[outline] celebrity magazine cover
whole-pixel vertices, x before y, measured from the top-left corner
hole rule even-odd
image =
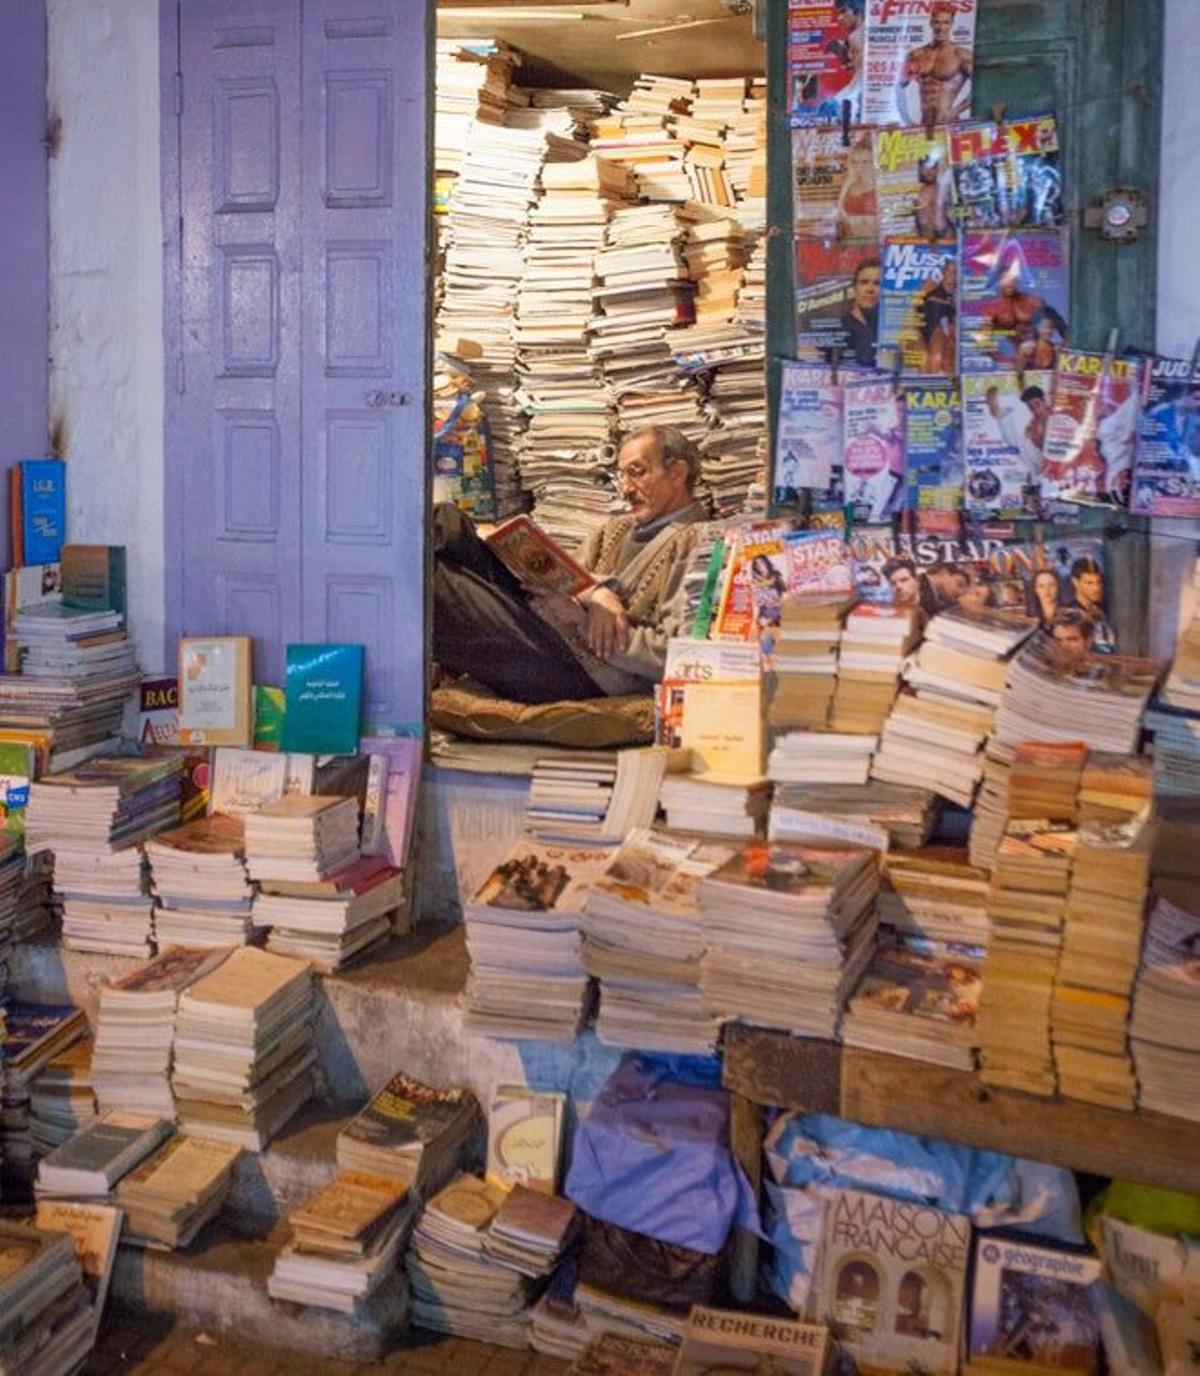
[[[948,131],[949,159],[952,167],[955,196],[954,215],[964,229],[1055,228],[1062,224],[1064,214],[1057,125],[1052,113],[1000,123],[981,121],[960,124]]]
[[[865,30],[863,9],[865,0],[788,0],[788,53],[789,115],[792,126],[841,123],[848,102],[851,119],[856,119],[861,99],[861,73]]]
[[[885,236],[917,235],[926,241],[956,238],[956,227],[951,212],[953,187],[946,130],[881,128],[874,131],[873,142],[874,179],[879,211],[879,233]]]
[[[796,313],[796,344],[798,353],[809,358],[825,356],[840,349],[844,362],[874,367],[876,353],[882,276],[877,239],[865,240],[799,240],[795,247]]]
[[[803,126],[792,131],[793,225],[796,238],[872,239],[878,237],[879,223],[870,131],[832,126]]]
[[[961,333],[960,371],[1051,370],[1069,341],[1069,279],[1066,231],[1031,230],[1027,231],[968,231],[962,236]]]
[[[843,464],[846,502],[855,523],[870,524],[886,521],[904,508],[904,403],[889,374],[878,374],[873,378],[853,378],[845,384]]]
[[[862,123],[872,125],[902,125],[928,127],[953,123],[969,116],[978,0],[867,0],[867,28],[865,49]]]
[[[954,373],[957,356],[957,306],[958,260],[957,246],[933,244],[914,236],[885,239],[883,246],[882,298],[877,353],[881,367],[893,368],[897,362],[904,376],[945,376]]]
[[[792,499],[804,489],[828,490],[833,483],[835,472],[841,470],[843,439],[843,388],[840,381],[835,383],[833,369],[820,365],[783,361],[781,372],[781,386],[777,419],[775,487],[785,493],[781,500]]]
[[[1200,359],[1187,360],[1156,357],[1148,371],[1136,440],[1131,505],[1133,513],[1151,516],[1200,517]]]
[[[784,540],[787,563],[787,591],[789,597],[800,598],[849,596],[852,591],[851,570],[843,530],[810,529],[788,533]]]
[[[971,511],[1008,519],[1038,514],[1042,451],[1053,392],[1053,374],[1006,372],[1002,373],[963,373],[961,379],[963,403],[966,506]]]
[[[958,390],[953,378],[941,378],[905,388],[906,507],[917,512],[926,529],[938,528],[950,534],[957,529],[958,514],[963,504],[964,474],[962,448],[962,416]],[[937,515],[944,515],[947,523],[941,527],[935,518],[932,525],[926,522]]]
[[[1047,499],[1129,505],[1134,450],[1141,407],[1144,360],[1072,351],[1061,354],[1055,374],[1054,398],[1046,426],[1041,469],[1043,495]]]

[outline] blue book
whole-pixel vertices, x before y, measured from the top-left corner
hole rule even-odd
[[[18,466],[20,473],[19,497],[20,507],[20,562],[25,565],[54,563],[59,561],[61,548],[65,540],[66,518],[66,472],[64,460],[55,458],[22,460]]]
[[[322,644],[291,644],[286,651],[285,708],[283,731],[283,751],[316,754],[354,754],[358,749],[364,666],[364,648],[360,645]]]

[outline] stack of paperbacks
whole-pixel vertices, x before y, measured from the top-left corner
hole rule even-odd
[[[641,830],[632,833],[588,892],[583,919],[583,962],[587,972],[600,981],[600,1004],[596,1031],[600,1040],[608,1045],[667,1052],[711,1054],[719,1036],[721,1021],[706,1006],[699,987],[705,937],[696,894],[699,881],[733,856],[734,845]]]
[[[483,1243],[485,1258],[532,1281],[550,1276],[572,1238],[576,1217],[576,1208],[569,1200],[516,1184],[507,1194],[493,1218]]]
[[[126,1241],[166,1249],[186,1248],[205,1225],[219,1214],[232,1189],[234,1168],[242,1149],[233,1143],[174,1133],[143,1161],[118,1181],[115,1199],[125,1213]]]
[[[53,876],[54,860],[53,852],[45,850],[34,855],[23,854],[23,873],[18,884],[18,895],[12,930],[14,941],[29,941],[55,930],[60,916],[60,903],[53,890]],[[7,874],[7,863],[2,871]]]
[[[688,142],[675,137],[673,126],[676,117],[689,115],[695,94],[695,83],[687,79],[642,74],[635,79],[630,94],[605,115],[591,123],[592,145],[598,157],[631,167],[638,174],[639,194],[645,199],[683,202],[691,198],[691,185],[683,166]]]
[[[588,889],[606,868],[613,849],[522,841],[484,881],[464,907],[467,945],[471,961],[466,1027],[481,1035],[572,1042],[583,1020],[588,977],[581,958],[580,916]]]
[[[90,1125],[96,1117],[96,1103],[92,1079],[91,1064],[94,1045],[92,1038],[84,1036],[48,1060],[30,1081],[30,1125],[34,1154],[46,1154]]]
[[[572,839],[602,843],[618,843],[633,830],[651,825],[657,812],[659,794],[667,764],[667,751],[655,748],[621,750],[614,756],[611,752],[549,757],[535,763],[526,813],[526,830],[545,839]]]
[[[322,973],[332,973],[355,959],[365,958],[388,941],[392,934],[394,917],[405,898],[405,873],[378,856],[362,856],[326,879],[309,882],[263,878],[255,906],[256,920],[270,927],[267,946],[270,951],[309,960]]]
[[[839,643],[836,687],[831,708],[830,725],[835,731],[877,734],[882,730],[898,690],[900,672],[906,655],[918,639],[917,611],[913,608],[864,603],[853,608],[846,616]]]
[[[227,951],[173,947],[100,989],[91,1076],[100,1110],[126,1109],[174,1120],[176,1112],[170,1081],[179,995],[192,984],[218,967]]]
[[[1044,745],[1029,743],[1017,747],[1009,792],[1010,816],[998,848],[988,896],[990,935],[979,1021],[982,1078],[990,1083],[1046,1095],[1055,1093],[1056,1080],[1050,1042],[1051,998],[1061,945],[1072,858],[1077,841],[1078,791],[1087,749],[1082,745]]]
[[[1023,741],[1083,741],[1089,748],[1120,754],[1136,753],[1142,718],[1163,666],[1158,661],[1099,654],[1075,656],[1046,636],[1040,634],[1032,638],[1011,662],[996,722],[996,734],[1003,743],[1015,745]]]
[[[37,1154],[31,1124],[31,1083],[51,1059],[85,1036],[88,1030],[85,1011],[72,1005],[47,1005],[9,999],[0,1026],[3,1030],[3,1091],[0,1100],[0,1151],[4,1168],[3,1199],[14,1203],[27,1194]]]
[[[589,1336],[609,1332],[628,1337],[646,1338],[678,1346],[687,1320],[679,1311],[624,1296],[582,1282],[576,1285],[574,1296],[583,1333]]]
[[[694,832],[730,838],[750,838],[760,832],[769,812],[770,802],[770,786],[766,780],[751,783],[721,782],[690,774],[670,774],[664,778],[659,796],[666,813],[667,824],[672,830]]]
[[[892,782],[929,787],[962,807],[970,806],[983,771],[983,744],[993,725],[1010,657],[1036,630],[1036,621],[1019,613],[995,610],[972,613],[953,608],[936,615],[927,627],[925,638],[903,674],[908,690],[898,696],[888,717],[872,770],[874,776]]]
[[[239,947],[219,967],[185,989],[178,1000],[172,1085],[181,1124],[186,1131],[260,1150],[313,1094],[316,1053],[313,1040],[314,982],[309,965],[250,947]]]
[[[854,602],[850,597],[787,597],[780,604],[780,626],[776,637],[774,665],[775,683],[768,710],[768,722],[775,732],[776,748],[786,750],[794,734],[806,743],[810,733],[827,729],[837,683],[838,648],[847,614]]]
[[[985,946],[938,939],[882,928],[879,945],[863,978],[849,999],[841,1033],[845,1044],[971,1071],[975,1066],[976,1029]]]
[[[397,1259],[405,1245],[415,1214],[414,1199],[404,1181],[353,1170],[342,1172],[288,1216],[291,1237],[278,1256],[266,1286],[271,1297],[352,1314],[358,1312],[390,1277],[397,1277]],[[403,1292],[402,1282],[394,1287]]]
[[[987,909],[989,873],[971,864],[966,849],[948,845],[929,845],[913,851],[891,850],[886,856],[877,907],[880,922],[904,934],[926,937],[936,941],[959,941],[986,947],[989,936]]]
[[[288,795],[243,818],[246,868],[250,878],[258,882],[281,880],[305,883],[322,882],[359,858],[358,805],[353,797]]]
[[[994,867],[996,851],[1008,820],[1008,788],[1015,747],[1001,742],[994,734],[989,736],[985,745],[982,777],[973,808],[969,837],[970,858],[974,865],[989,871]]]
[[[593,259],[602,246],[610,211],[636,198],[635,180],[625,167],[590,156],[574,161],[545,162],[541,170],[541,195],[532,209],[515,325],[521,395],[529,426],[521,438],[520,471],[522,487],[534,495],[534,515],[540,526],[572,548],[612,509],[611,471],[615,455],[614,412],[587,343],[592,313]]]
[[[1200,950],[1200,915],[1160,896],[1150,918],[1134,996],[1131,1030],[1133,1054],[1139,1086],[1139,1103],[1142,1107],[1200,1122],[1200,982],[1197,963]]]
[[[501,124],[508,106],[513,70],[520,62],[519,54],[501,42],[490,42],[487,55],[478,55],[465,46],[463,40],[438,38],[436,50],[435,83],[435,167],[440,172],[457,173],[474,124]]]
[[[398,1071],[337,1136],[336,1155],[339,1168],[395,1178],[413,1188],[422,1199],[441,1188],[461,1167],[463,1158],[480,1128],[479,1103],[466,1088],[436,1089]]]
[[[0,1281],[0,1342],[3,1346],[5,1367],[7,1371],[51,1374],[76,1370],[91,1351],[95,1337],[94,1314],[71,1237],[65,1233],[47,1233],[25,1224],[0,1220],[0,1248],[5,1260],[3,1277]]]
[[[140,680],[132,643],[125,634],[122,615],[114,611],[95,611],[63,606],[62,602],[53,601],[22,608],[13,620],[12,635],[22,653],[21,674],[0,676],[0,728],[24,733],[38,743],[44,769],[63,770],[113,747],[114,738],[120,735],[124,706]]]
[[[8,984],[9,966],[14,940],[28,940],[28,932],[18,929],[18,915],[25,874],[25,858],[20,836],[0,831],[0,999]],[[39,929],[44,923],[39,919],[36,925]]]
[[[1193,614],[1181,630],[1172,665],[1161,690],[1145,717],[1145,728],[1153,733],[1153,751],[1156,794],[1160,796],[1200,797],[1200,563],[1198,559],[1192,579]]]
[[[812,835],[813,817],[868,825],[884,831],[892,847],[915,849],[924,845],[931,834],[936,817],[936,797],[931,790],[871,781],[864,785],[828,784],[784,784],[776,787],[771,807],[770,838],[782,840]]]
[[[173,1134],[171,1121],[149,1115],[113,1111],[102,1115],[90,1126],[48,1155],[39,1163],[35,1186],[37,1197],[107,1200],[120,1180]]]
[[[416,1326],[518,1349],[528,1347],[528,1307],[531,1283],[522,1273],[488,1258],[484,1250],[486,1235],[507,1194],[502,1186],[472,1176],[460,1175],[429,1201],[417,1225],[406,1260],[412,1302],[411,1321]]]
[[[243,825],[240,818],[212,815],[160,834],[147,842],[146,851],[150,864],[152,890],[156,898],[155,933],[160,949],[171,945],[223,947],[245,943],[256,935],[256,923],[253,915],[254,889],[248,878],[245,862]]]
[[[63,905],[63,944],[70,949],[136,956],[151,955],[153,906],[140,843],[179,822],[182,761],[179,757],[96,759],[70,772],[41,779],[31,786],[26,822],[26,848],[31,853],[46,849],[54,851],[54,883]]]
[[[813,1036],[834,1037],[846,993],[855,985],[870,958],[876,927],[874,900],[880,882],[876,852],[861,848],[792,843],[751,843],[698,884],[706,947],[701,967],[701,987],[706,1004],[722,1020],[740,1020]]]
[[[866,785],[873,755],[878,739],[875,735],[813,731],[790,733],[778,739],[768,760],[768,773],[773,782],[781,783]]]
[[[1063,939],[1051,1011],[1051,1031],[1060,1090],[1064,1095],[1130,1111],[1135,1106],[1136,1086],[1128,1039],[1131,1000],[1141,948],[1153,844],[1151,765],[1145,758],[1091,753],[1083,771],[1079,796],[1080,822],[1064,919]]]

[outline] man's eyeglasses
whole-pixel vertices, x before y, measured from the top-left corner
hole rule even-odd
[[[617,470],[617,484],[622,487],[638,484],[655,471],[652,467],[641,464],[632,464]]]

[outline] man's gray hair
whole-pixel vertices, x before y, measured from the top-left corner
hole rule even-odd
[[[689,491],[694,488],[700,478],[701,458],[697,445],[678,427],[667,425],[652,425],[638,430],[626,436],[622,443],[622,447],[645,436],[653,436],[657,446],[660,459],[664,467],[672,466],[681,461],[687,464],[688,486]]]

